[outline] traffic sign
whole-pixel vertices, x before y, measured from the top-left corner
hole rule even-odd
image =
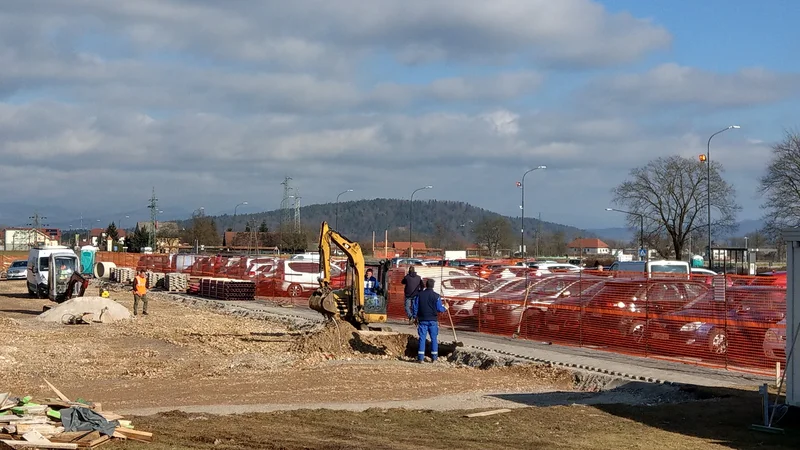
[[[640,248],[639,252],[639,256],[643,258],[648,254],[644,248]]]

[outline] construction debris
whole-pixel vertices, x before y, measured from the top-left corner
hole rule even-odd
[[[164,287],[167,291],[174,292],[185,292],[188,288],[189,283],[189,279],[186,274],[178,273],[170,273],[165,275]]]
[[[7,393],[0,393],[0,448],[77,449],[94,448],[113,439],[128,439],[146,442],[152,442],[152,433],[133,429],[133,425],[118,414],[103,410],[100,404],[80,400],[72,401],[48,381],[43,380],[58,395],[58,399],[44,399],[35,401],[31,396],[18,397]]]
[[[58,322],[66,324],[95,323],[108,323],[131,318],[131,313],[126,307],[109,298],[94,296],[86,296],[73,298],[47,310],[37,317],[40,320],[51,322]]]

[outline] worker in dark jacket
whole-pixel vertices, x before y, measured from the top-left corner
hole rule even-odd
[[[413,319],[412,304],[417,295],[422,291],[423,287],[422,279],[416,273],[413,265],[409,267],[407,275],[403,278],[402,283],[404,285],[405,307],[405,311],[410,324]]]
[[[447,305],[433,289],[435,284],[434,280],[427,279],[425,285],[426,289],[420,293],[413,303],[413,315],[416,319],[418,323],[418,328],[419,344],[417,358],[419,362],[423,362],[425,357],[426,341],[427,336],[430,335],[431,341],[431,358],[434,363],[438,358],[438,313],[446,312]]]

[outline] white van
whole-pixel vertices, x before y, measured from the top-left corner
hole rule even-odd
[[[636,272],[647,273],[648,277],[652,277],[654,273],[675,274],[685,275],[688,279],[690,272],[690,264],[684,261],[672,260],[655,260],[653,261],[616,261],[609,267],[608,271],[629,272]]]
[[[79,258],[73,250],[66,246],[35,246],[30,249],[28,257],[27,278],[27,283],[28,293],[32,296],[40,298],[47,298],[49,289],[49,275],[51,262],[54,261],[59,267],[63,265],[73,272],[80,269],[80,265]]]

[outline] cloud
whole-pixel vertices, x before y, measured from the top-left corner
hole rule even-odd
[[[792,77],[755,69],[724,75],[668,64],[640,74],[625,74],[626,67],[672,45],[670,32],[648,19],[609,11],[594,0],[517,0],[475,1],[387,0],[381,2],[308,0],[289,2],[266,1],[150,0],[116,3],[99,0],[48,1],[31,0],[6,4],[0,16],[0,189],[16,193],[22,185],[30,205],[73,205],[76,191],[147,217],[146,202],[154,185],[167,216],[180,217],[203,205],[209,213],[231,212],[234,204],[247,200],[254,212],[279,206],[283,176],[290,175],[305,204],[331,201],[329,193],[354,188],[362,198],[407,196],[407,186],[435,184],[434,198],[462,200],[508,214],[518,213],[516,180],[525,168],[547,165],[529,186],[547,185],[530,200],[550,218],[576,216],[608,200],[608,187],[622,179],[629,169],[655,156],[679,152],[695,153],[703,138],[685,130],[696,118],[655,117],[649,107],[658,106],[710,105],[717,107],[762,104],[793,87]],[[75,215],[101,215],[110,209],[102,201],[82,203]],[[599,67],[620,75],[588,82]],[[732,164],[730,173],[737,176],[746,169]],[[577,85],[580,103],[570,102]]]
[[[301,66],[339,65],[351,56],[382,49],[389,51],[400,61],[409,64],[443,60],[494,60],[522,55],[556,64],[597,67],[635,60],[651,51],[666,48],[671,42],[671,36],[664,28],[626,13],[610,13],[597,3],[589,0],[499,0],[488,2],[481,0],[463,0],[456,6],[448,0],[387,0],[379,2],[364,2],[360,0],[276,2],[218,1],[144,0],[117,5],[101,0],[78,0],[66,4],[31,0],[6,7],[5,15],[18,23],[45,24],[33,29],[33,33],[51,31],[55,24],[61,36],[72,37],[82,30],[119,35],[131,42],[131,52],[159,50],[181,52],[223,60],[237,60],[296,67]]]
[[[591,83],[583,92],[583,100],[600,108],[631,109],[636,110],[669,107],[696,107],[704,109],[739,108],[771,103],[800,95],[800,74],[792,73],[777,73],[761,68],[744,68],[730,74],[716,73],[672,63],[666,63],[655,67],[645,73],[631,74],[622,74]]]

